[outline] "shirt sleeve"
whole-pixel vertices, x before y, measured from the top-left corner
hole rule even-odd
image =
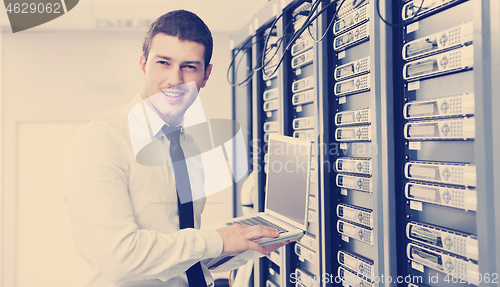
[[[153,230],[139,229],[135,221],[128,191],[128,178],[129,164],[120,147],[120,140],[126,140],[113,135],[102,126],[90,125],[77,132],[66,151],[62,161],[61,180],[66,202],[69,207],[73,228],[80,238],[75,241],[81,244],[79,251],[86,260],[110,280],[116,282],[158,279],[165,281],[180,275],[197,262],[207,258],[216,257],[221,254],[223,246],[222,237],[214,230],[184,229],[171,234],[166,234]]]

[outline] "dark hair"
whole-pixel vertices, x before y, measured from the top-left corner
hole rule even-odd
[[[213,40],[211,32],[204,22],[194,13],[184,10],[176,10],[165,14],[153,22],[146,33],[143,45],[143,53],[147,60],[151,46],[152,41],[155,35],[159,33],[163,33],[167,35],[177,37],[181,40],[186,41],[184,40],[195,42],[204,45],[205,49],[204,53],[205,69],[206,70],[211,60],[213,48]]]

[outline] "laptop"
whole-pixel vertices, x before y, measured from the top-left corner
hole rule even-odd
[[[310,175],[311,157],[311,143],[302,139],[275,134],[270,134],[268,145],[268,157],[266,168],[267,172],[266,183],[266,192],[265,211],[259,213],[236,218],[232,219],[227,225],[239,224],[246,225],[262,225],[271,227],[277,229],[280,233],[279,237],[275,238],[261,238],[254,241],[262,246],[301,238],[307,230],[308,218],[308,206]]]

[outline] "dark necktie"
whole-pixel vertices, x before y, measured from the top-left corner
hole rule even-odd
[[[180,229],[189,228],[194,228],[194,217],[192,196],[188,172],[186,163],[184,153],[180,144],[180,139],[181,127],[171,128],[165,125],[162,129],[163,133],[166,135],[170,142],[170,155],[175,175],[175,180],[177,192],[177,200],[179,216],[179,223]],[[188,282],[190,287],[207,287],[200,262],[197,262],[186,271]],[[183,199],[181,204],[180,196]]]

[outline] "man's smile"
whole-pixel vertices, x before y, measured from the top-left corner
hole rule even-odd
[[[164,90],[161,92],[165,95],[166,99],[170,101],[171,102],[175,102],[179,101],[182,97],[182,96],[186,94],[187,92],[182,90],[176,89],[167,89],[169,90]]]

